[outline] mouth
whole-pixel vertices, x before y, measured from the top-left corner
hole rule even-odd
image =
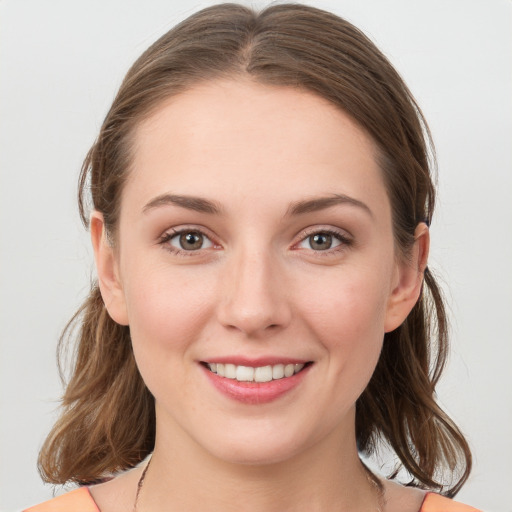
[[[245,382],[264,383],[289,378],[301,372],[307,367],[313,365],[312,361],[304,363],[294,363],[269,365],[253,367],[251,366],[237,365],[229,363],[216,363],[202,362],[200,363],[212,373],[224,378],[240,382]]]
[[[272,402],[296,389],[306,377],[314,361],[294,360],[277,360],[273,358],[262,358],[258,360],[249,360],[237,357],[226,360],[220,359],[200,362],[208,381],[222,394],[232,400],[245,404],[254,406]]]

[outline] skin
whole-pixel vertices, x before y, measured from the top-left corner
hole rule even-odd
[[[417,301],[428,254],[429,239],[427,226],[419,224],[408,262],[396,255],[389,202],[372,139],[341,111],[315,95],[284,87],[270,87],[239,80],[208,82],[170,99],[137,127],[133,165],[122,196],[120,219],[115,244],[107,242],[101,212],[92,213],[91,230],[101,291],[111,317],[120,324],[130,325],[135,356],[141,373],[156,402],[158,439],[137,509],[146,512],[169,509],[169,503],[177,510],[302,510],[343,511],[376,510],[378,498],[359,461],[355,439],[355,402],[369,381],[380,354],[384,333],[399,327]],[[243,404],[226,397],[211,385],[200,362],[215,358],[240,355],[253,358],[262,356],[289,357],[314,362],[298,386],[278,399],[266,404]],[[91,491],[102,512],[132,508],[140,467]],[[417,512],[423,493],[386,483],[386,510]],[[204,198],[218,206],[219,213],[201,212],[160,199],[166,194]],[[289,214],[297,202],[336,195],[352,199],[313,211]],[[175,231],[184,229],[205,234],[199,251],[181,247]],[[321,250],[311,244],[313,234],[335,232],[330,249]]]

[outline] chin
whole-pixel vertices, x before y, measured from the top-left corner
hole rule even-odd
[[[229,450],[221,451],[212,454],[227,463],[239,465],[252,466],[265,466],[279,464],[291,459],[300,451],[298,450],[290,450],[283,446],[275,447],[268,447],[262,448],[255,445],[248,447],[246,446],[242,447],[236,446]]]
[[[277,428],[248,432],[244,436],[236,435],[230,435],[229,439],[218,437],[210,443],[202,445],[210,454],[226,463],[253,466],[264,466],[282,463],[294,458],[312,444],[304,435],[296,435],[288,429]],[[225,431],[233,432],[233,429]],[[237,429],[239,434],[241,429]]]

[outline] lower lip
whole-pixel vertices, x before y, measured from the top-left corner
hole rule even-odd
[[[206,374],[210,381],[221,393],[230,398],[242,403],[254,405],[268,403],[278,399],[298,386],[305,377],[312,365],[308,365],[293,376],[261,383],[253,382],[240,382],[234,379],[225,378],[220,376],[201,365],[203,370]]]

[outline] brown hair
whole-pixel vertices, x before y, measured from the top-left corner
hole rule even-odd
[[[392,209],[394,235],[398,253],[406,256],[413,242],[415,228],[421,221],[430,224],[434,207],[434,189],[430,169],[429,152],[433,153],[429,131],[414,98],[387,59],[363,33],[346,21],[330,13],[298,4],[273,5],[258,13],[238,4],[223,4],[201,10],[169,31],[142,54],[127,74],[101,128],[100,134],[84,161],[80,179],[79,204],[82,220],[87,226],[88,194],[92,197],[92,207],[103,213],[109,236],[115,240],[121,194],[130,166],[133,129],[164,100],[202,81],[217,78],[248,77],[261,84],[283,85],[310,91],[326,99],[350,115],[375,141]],[[134,466],[153,450],[155,435],[154,399],[145,386],[135,364],[128,327],[118,325],[108,316],[97,285],[93,285],[91,294],[65,330],[59,346],[78,327],[78,343],[73,371],[63,398],[63,413],[42,448],[38,465],[45,480],[51,482],[90,482],[115,471]],[[469,476],[472,455],[462,433],[435,401],[435,388],[444,366],[448,348],[447,321],[440,290],[431,272],[426,268],[422,295],[405,322],[397,329],[385,335],[382,353],[372,379],[356,404],[356,430],[359,452],[371,455],[382,441],[390,446],[412,478],[411,484],[454,496]],[[447,469],[453,479],[445,486],[444,474]]]

